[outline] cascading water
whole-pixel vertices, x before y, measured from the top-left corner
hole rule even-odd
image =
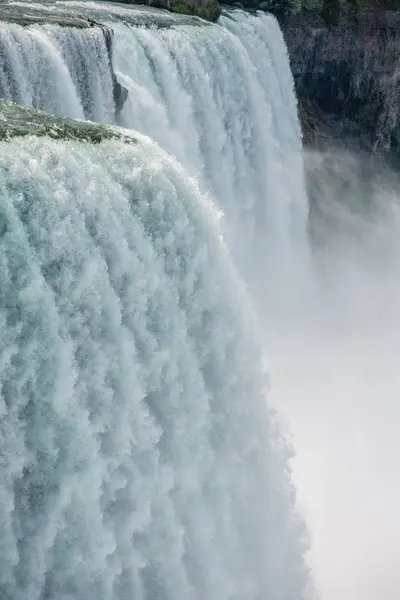
[[[238,266],[253,290],[253,296],[276,308],[290,304],[298,308],[302,298],[307,260],[306,224],[308,211],[301,154],[301,138],[292,79],[285,44],[276,20],[267,15],[252,16],[239,11],[222,17],[219,25],[199,26],[179,16],[174,26],[151,27],[151,12],[147,14],[147,26],[136,26],[140,13],[114,5],[74,3],[56,3],[60,14],[72,5],[77,14],[100,18],[114,30],[113,59],[118,78],[130,92],[118,123],[150,136],[164,148],[175,155],[212,195],[225,215],[223,231]],[[28,68],[15,67],[13,58],[9,59],[10,71],[23,78],[34,91],[26,100],[20,96],[6,97],[31,105],[30,96],[40,97],[40,73],[45,63],[53,73],[62,72],[67,82],[55,81],[44,101],[35,101],[34,106],[71,116],[85,115],[98,121],[116,122],[111,107],[112,95],[107,49],[98,28],[68,34],[53,26],[26,32],[19,26],[20,43],[31,53],[31,36],[51,38],[44,56],[42,48],[36,49]],[[55,108],[56,99],[66,85],[72,90],[78,80],[80,93],[75,95],[68,111],[62,103]],[[269,277],[259,278],[261,265]],[[175,23],[169,15],[167,24]],[[18,54],[12,46],[11,56]],[[95,73],[88,80],[87,73]]]
[[[83,29],[50,25],[27,27],[9,23],[0,25],[0,97],[6,100],[12,100],[26,106],[38,108],[63,116],[81,119],[85,118],[103,123],[113,122],[115,112],[112,81],[109,58],[104,33],[99,27]]]
[[[165,599],[299,600],[304,581],[298,526],[293,511],[285,446],[264,406],[262,354],[255,338],[264,323],[248,317],[246,296],[232,268],[228,253],[247,281],[253,303],[267,322],[272,389],[269,398],[288,416],[296,438],[295,478],[313,535],[310,563],[323,600],[396,600],[399,596],[398,444],[399,216],[398,182],[374,171],[371,183],[352,155],[306,157],[314,179],[311,221],[319,279],[308,296],[306,224],[308,213],[302,168],[300,133],[286,49],[276,22],[267,16],[225,12],[218,25],[207,25],[195,19],[146,9],[88,2],[12,3],[23,10],[92,17],[114,29],[113,67],[130,94],[117,122],[151,136],[186,167],[187,173],[145,141],[131,149],[112,141],[94,148],[84,144],[24,141],[1,146],[4,224],[1,228],[2,355],[3,408],[1,502],[1,596],[10,600],[98,598],[153,600]],[[0,61],[3,96],[70,116],[115,122],[108,51],[99,27],[70,32],[57,27],[2,25]],[[217,239],[214,211],[203,195],[208,192],[224,215],[220,224],[229,251]],[[197,180],[202,192],[188,178],[187,171]]]
[[[226,225],[224,232],[237,263],[259,297],[272,301],[273,294],[280,305],[291,297],[286,285],[290,281],[290,288],[299,290],[303,282],[306,248],[305,232],[308,209],[302,170],[301,141],[293,83],[284,42],[278,25],[270,15],[255,17],[240,12],[221,18],[222,27],[190,28],[186,26],[158,31],[119,24],[114,27],[117,34],[114,54],[116,67],[130,94],[121,117],[122,123],[150,135],[179,158],[211,192],[224,212]],[[268,276],[268,281],[259,281],[261,263]]]
[[[265,384],[262,359],[242,289],[217,234],[216,213],[182,169],[145,139],[129,147],[116,141],[98,146],[29,139],[2,144],[0,149],[2,353],[0,381],[2,393],[1,447],[3,456],[1,482],[0,594],[9,600],[56,598],[141,599],[299,599],[304,577],[289,483],[285,474],[285,456],[264,405]]]
[[[260,298],[268,286],[268,301],[285,299],[283,280],[293,278],[305,251],[306,200],[300,154],[301,143],[292,82],[283,39],[272,17],[225,16],[220,25],[201,26],[176,16],[176,28],[139,28],[128,21],[126,8],[72,2],[67,9],[101,18],[114,28],[114,67],[130,94],[119,123],[151,136],[182,162],[187,171],[146,138],[128,145],[113,140],[94,145],[27,138],[0,144],[0,289],[2,326],[0,373],[2,412],[0,446],[3,459],[0,483],[0,597],[10,600],[300,600],[307,580],[303,562],[303,529],[295,514],[286,443],[265,403],[266,379],[262,346],[244,287],[232,265],[230,253]],[[1,96],[60,114],[106,122],[115,122],[109,55],[101,28],[65,29],[54,25],[28,27],[8,24],[1,27]],[[229,249],[221,241],[216,218],[222,208],[221,228]],[[50,10],[63,12],[66,5],[59,3]],[[265,261],[261,281],[256,280]]]

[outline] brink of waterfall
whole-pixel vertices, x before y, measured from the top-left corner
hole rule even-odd
[[[289,278],[300,275],[300,258],[306,256],[307,206],[301,157],[301,137],[286,47],[275,19],[238,12],[224,14],[218,24],[205,25],[197,19],[170,15],[158,17],[156,11],[101,3],[58,2],[41,5],[14,3],[47,14],[77,14],[97,21],[113,31],[112,54],[101,27],[77,28],[48,24],[0,24],[0,98],[26,106],[26,126],[0,140],[0,597],[9,600],[301,600],[307,581],[304,527],[295,510],[295,495],[290,473],[291,448],[269,404],[265,348],[258,321],[266,289],[272,311],[283,304]],[[115,111],[114,74],[129,94],[121,111]],[[65,124],[80,135],[63,135]],[[3,104],[12,120],[12,104]]]

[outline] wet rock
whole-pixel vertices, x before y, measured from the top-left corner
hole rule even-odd
[[[8,140],[14,137],[23,136],[47,136],[54,139],[83,141],[93,143],[99,143],[104,140],[111,139],[118,139],[130,143],[135,143],[135,139],[116,127],[61,117],[6,101],[0,101],[0,140]]]
[[[400,129],[400,14],[396,12],[359,13],[356,21],[341,24],[335,27],[328,27],[317,14],[292,16],[284,30],[297,92],[300,102],[300,113],[306,143],[317,144],[330,139],[348,139],[371,151],[386,152],[397,151],[400,145],[398,133]]]

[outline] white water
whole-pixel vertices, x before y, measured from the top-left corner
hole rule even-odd
[[[307,201],[304,189],[301,154],[301,141],[293,85],[284,40],[275,20],[265,15],[257,18],[238,13],[234,17],[222,17],[220,27],[166,29],[161,32],[119,24],[114,27],[117,32],[114,57],[119,75],[130,93],[121,117],[124,125],[131,126],[151,136],[180,159],[213,194],[225,214],[224,231],[229,245],[248,282],[253,284],[259,296],[281,304],[288,300],[287,282],[302,281],[300,270],[304,263],[304,236],[307,213]],[[261,264],[268,274],[269,283],[259,277]],[[265,293],[271,280],[275,282],[274,296]]]
[[[285,447],[265,407],[265,377],[262,352],[256,340],[255,325],[242,288],[219,238],[214,208],[178,165],[145,138],[132,146],[111,141],[97,146],[28,139],[0,144],[1,242],[0,246],[1,316],[1,480],[0,593],[4,599],[127,599],[212,600],[273,598],[285,600],[298,599],[304,580],[298,527],[294,519],[292,493],[285,467]]]
[[[98,147],[30,139],[1,146],[1,274],[3,306],[1,380],[3,410],[1,447],[6,459],[1,479],[0,596],[12,600],[78,599],[119,600],[299,600],[305,584],[302,527],[294,512],[294,496],[288,468],[289,449],[266,405],[264,353],[244,289],[219,238],[216,220],[218,212],[181,167],[146,139],[131,147],[112,141]],[[272,19],[263,19],[264,31],[255,18],[243,18],[243,42],[237,22],[225,20],[228,29],[217,26],[156,32],[117,24],[115,60],[131,95],[121,121],[152,135],[181,160],[228,214],[223,223],[231,250],[242,259],[242,268],[261,239],[251,238],[268,231],[267,245],[289,258],[291,211],[297,207],[291,184],[266,204],[260,193],[275,180],[285,155],[300,174],[300,143],[289,71],[279,30]],[[5,27],[7,79],[20,82],[6,97],[71,116],[111,119],[108,54],[99,28],[70,33],[57,27]],[[270,69],[265,78],[250,78],[260,51]],[[285,107],[288,119],[269,103],[268,79]],[[140,66],[146,81],[135,80],[136,53],[148,54]],[[146,84],[159,108],[143,107]],[[176,68],[168,47],[182,49],[182,64]],[[163,126],[155,126],[163,97],[167,98]],[[204,106],[191,102],[204,80]],[[201,31],[207,41],[201,61],[194,61],[201,48]],[[92,66],[96,67],[87,87],[79,86]],[[160,81],[152,52],[158,55],[164,78]],[[280,82],[274,72],[284,65],[287,77]],[[268,156],[263,155],[270,135],[275,137]],[[54,78],[39,79],[44,66]],[[192,60],[195,74],[187,72]]]
[[[297,451],[294,467],[300,504],[306,515],[311,532],[311,562],[316,587],[322,600],[376,600],[383,597],[396,600],[400,593],[400,579],[397,565],[400,552],[400,484],[398,475],[399,437],[398,433],[400,380],[398,364],[400,355],[399,332],[400,268],[400,203],[397,178],[375,171],[370,186],[366,185],[359,159],[347,152],[337,157],[307,156],[306,160],[317,173],[319,219],[314,226],[319,238],[316,254],[319,276],[319,293],[309,317],[288,329],[281,325],[270,352],[273,381],[270,399],[278,405],[290,421]]]
[[[364,200],[363,180],[350,155],[344,157],[333,182],[320,172],[319,204],[324,207],[318,236],[328,238],[326,252],[317,254],[318,280],[309,281],[303,247],[305,207],[303,182],[298,153],[299,139],[291,80],[281,36],[272,20],[244,18],[238,23],[224,19],[224,26],[235,35],[211,28],[200,32],[135,30],[121,24],[116,43],[115,62],[131,94],[122,117],[170,149],[210,187],[226,213],[229,242],[247,280],[255,284],[257,306],[266,319],[266,338],[269,350],[272,389],[269,398],[286,417],[293,432],[296,455],[293,468],[301,505],[311,531],[312,547],[309,558],[316,590],[323,600],[377,600],[383,596],[395,600],[400,595],[400,583],[395,566],[400,552],[400,519],[396,516],[400,493],[396,470],[399,381],[398,370],[400,324],[398,314],[400,257],[397,184],[376,179],[373,202],[389,208],[370,217],[360,209]],[[126,61],[126,49],[135,37],[135,61]],[[339,183],[344,180],[351,183],[346,199]],[[338,224],[332,233],[329,223],[334,219]],[[218,77],[213,77],[215,65],[219,65]],[[308,296],[300,286],[310,286]],[[261,231],[261,244],[256,231]]]
[[[109,60],[104,35],[100,28],[80,29],[50,25],[40,26],[22,27],[18,25],[0,23],[0,97],[17,102],[26,106],[38,108],[63,116],[81,119],[85,118],[104,123],[112,122],[115,113]]]
[[[305,232],[308,208],[304,187],[301,152],[301,140],[292,78],[283,37],[275,20],[267,15],[255,17],[240,12],[221,18],[221,25],[195,26],[178,17],[176,26],[167,28],[139,27],[129,24],[130,10],[122,7],[73,2],[56,4],[62,14],[70,6],[79,14],[87,14],[107,21],[114,31],[114,65],[119,81],[128,89],[129,95],[120,118],[120,123],[152,137],[165,149],[175,155],[213,196],[224,213],[223,231],[238,266],[260,298],[276,310],[289,302],[299,310],[303,289],[306,247]],[[107,51],[100,28],[78,31],[55,27],[24,28],[6,25],[7,37],[6,69],[25,90],[3,95],[8,99],[74,117],[113,122],[112,91]],[[268,279],[258,277],[261,264],[269,274]],[[40,76],[48,71],[54,78],[49,80]],[[29,4],[30,10],[38,5]]]
[[[324,600],[397,600],[400,590],[396,566],[399,553],[399,521],[395,514],[400,497],[396,471],[399,378],[397,374],[399,230],[395,187],[374,191],[378,202],[387,202],[392,212],[371,217],[336,206],[343,194],[321,175],[319,202],[324,206],[320,235],[330,237],[325,253],[318,252],[319,282],[310,285],[305,237],[307,206],[302,169],[301,144],[292,80],[282,37],[274,20],[266,16],[257,19],[237,12],[234,20],[224,17],[220,26],[193,27],[184,18],[167,16],[176,26],[160,30],[132,27],[131,8],[74,2],[75,10],[108,21],[116,31],[114,61],[118,77],[130,92],[120,123],[149,135],[177,157],[225,213],[221,224],[231,255],[249,284],[258,313],[266,320],[272,387],[269,397],[289,420],[296,446],[295,479],[314,543],[309,557],[316,587]],[[258,451],[266,463],[245,474],[237,470],[239,457],[254,439],[255,420],[263,412],[260,391],[254,390],[261,376],[259,351],[251,345],[255,326],[242,322],[244,307],[232,309],[242,291],[225,272],[231,269],[228,257],[215,262],[221,250],[212,234],[200,286],[188,267],[189,292],[183,305],[170,298],[188,288],[161,268],[154,273],[149,255],[168,256],[173,261],[189,222],[180,225],[180,208],[173,216],[161,247],[151,240],[138,280],[128,278],[133,268],[123,266],[120,276],[141,291],[111,307],[105,270],[101,279],[97,258],[94,266],[74,266],[79,219],[61,240],[66,263],[54,262],[48,276],[52,282],[64,277],[64,292],[79,279],[77,305],[93,285],[96,290],[91,309],[95,333],[116,322],[109,316],[139,302],[140,319],[134,318],[141,353],[138,367],[123,370],[127,378],[121,396],[123,420],[118,422],[113,443],[87,455],[82,444],[76,444],[88,461],[71,485],[69,473],[48,501],[53,519],[37,522],[28,516],[21,537],[32,540],[34,553],[21,544],[22,562],[14,568],[15,556],[9,555],[10,598],[22,598],[12,585],[24,586],[21,573],[37,573],[36,589],[45,584],[45,599],[61,580],[63,599],[92,595],[109,598],[114,580],[117,598],[141,597],[141,586],[146,586],[146,598],[197,598],[300,599],[302,578],[296,531],[286,536],[269,503],[281,501],[280,479],[270,490],[261,489],[262,473],[272,473],[267,430],[260,430]],[[75,82],[82,68],[71,37],[68,49],[59,28],[32,28],[33,34],[47,42],[38,53],[38,42],[14,26],[35,48],[33,61],[19,63],[19,52],[9,52],[19,69],[18,82],[31,90],[22,101],[67,115],[113,121],[109,69],[102,71],[97,80],[108,82],[79,92]],[[73,207],[82,194],[81,213],[122,199],[139,172],[121,165],[138,160],[142,170],[146,158],[130,149],[122,160],[100,159],[94,150],[89,158],[79,145],[69,157],[64,145],[57,183],[48,172],[53,159],[43,158],[31,172],[32,184],[52,197],[54,185]],[[90,342],[97,350],[86,372],[69,368],[77,341],[56,352],[60,373],[53,381],[64,390],[63,378],[77,377],[90,406],[89,380],[102,374],[94,392],[104,398],[100,416],[85,431],[85,422],[67,430],[65,435],[101,437],[104,422],[117,417],[109,399],[116,375],[102,392],[105,373],[121,372],[99,342],[98,332]],[[155,477],[137,479],[137,469],[123,452],[134,431],[125,425],[132,413],[127,398],[137,379],[151,388],[150,402],[156,421],[143,454]],[[219,396],[222,386],[225,414],[233,433],[224,452],[195,453],[208,444],[200,424],[209,429],[208,399]],[[149,381],[164,382],[163,372],[171,373],[165,383],[185,396],[185,410],[199,410],[193,419],[159,401],[161,391]],[[109,492],[103,498],[98,490],[118,488],[122,471],[125,482],[135,481],[123,497],[121,518],[117,506],[105,526],[101,517]],[[202,314],[215,323],[212,352],[200,326],[200,355],[190,360],[191,318],[198,324]],[[204,378],[203,362],[217,366],[218,378],[212,370],[211,391],[198,406],[186,392]],[[106,63],[106,47],[99,38],[94,56],[89,42],[84,54],[84,72]],[[159,419],[165,419],[161,428],[176,436],[161,449],[170,459],[165,466],[156,452]],[[39,283],[36,290],[57,323],[63,319],[65,301],[46,300]],[[12,199],[25,198],[20,189],[24,163],[6,176],[15,177],[7,192]],[[98,248],[109,262],[109,212],[98,217],[104,234]],[[231,492],[239,504],[248,501],[238,481],[245,482],[254,500],[230,519]],[[357,205],[363,201],[362,184],[355,170],[349,202]],[[123,240],[132,218],[125,212],[111,239]],[[159,182],[149,167],[145,186],[136,188],[150,197]],[[245,398],[255,398],[247,427],[239,428]],[[116,326],[109,346],[132,350]],[[149,327],[154,346],[161,349],[153,364],[144,340]],[[44,94],[40,93],[42,63],[54,75]],[[212,499],[199,488],[204,472],[214,481]],[[258,507],[249,534],[243,537],[243,518],[250,519],[253,502]],[[131,264],[115,241],[114,266]],[[146,509],[146,499],[157,508],[155,521],[164,531],[150,529],[152,516]],[[130,518],[131,499],[140,489],[139,517]],[[63,512],[73,490],[87,489],[88,498],[74,499]],[[40,340],[44,348],[60,347],[56,330],[48,342]],[[181,341],[177,358],[171,350],[170,336]],[[18,475],[27,457],[22,453],[20,462],[9,468]],[[202,195],[190,188],[189,198],[203,205]],[[133,530],[139,543],[132,555],[129,534]],[[97,236],[90,220],[82,238]],[[76,506],[83,507],[79,523],[71,523]],[[233,338],[234,358],[227,363],[227,346]],[[68,393],[77,411],[81,409],[74,391]],[[205,232],[215,215],[207,209]],[[50,257],[60,242],[51,236]],[[290,509],[284,503],[281,519],[289,519]],[[151,313],[145,309],[159,288]],[[350,159],[336,180],[353,167]],[[257,519],[266,507],[264,529]],[[53,357],[47,349],[37,364]],[[79,568],[79,555],[86,556],[85,568]],[[74,444],[66,446],[74,464]],[[176,477],[184,495],[173,490]],[[105,301],[104,315],[94,309]],[[111,352],[124,362],[124,351]],[[31,160],[34,146],[23,150]],[[188,176],[180,173],[178,190]],[[326,224],[340,222],[333,233]],[[154,325],[151,315],[165,315]],[[232,393],[233,381],[242,388]],[[46,464],[57,465],[49,454]],[[84,47],[86,31],[79,33]],[[47,431],[54,431],[49,417]],[[166,398],[175,397],[168,387]]]

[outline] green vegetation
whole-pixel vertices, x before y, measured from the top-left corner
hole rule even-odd
[[[197,16],[206,20],[214,22],[219,18],[221,10],[217,0],[202,0],[198,3],[186,0],[172,0],[170,6],[170,10],[175,13]]]
[[[328,26],[335,26],[341,24],[353,25],[357,23],[357,16],[360,12],[375,11],[379,12],[386,11],[395,11],[400,10],[400,0],[299,0],[301,5],[297,5],[297,9],[301,11],[314,11],[320,14]]]
[[[298,2],[295,0],[264,0],[258,4],[258,9],[263,10],[270,12],[275,15],[279,22],[283,22],[288,16],[294,12],[297,12],[298,8]]]
[[[234,6],[252,11],[261,10],[274,14],[282,25],[291,14],[312,11],[319,13],[329,27],[341,24],[357,24],[357,16],[360,11],[400,10],[400,0],[220,0],[222,5]],[[113,0],[131,4],[143,3],[150,6],[167,9],[175,13],[194,16],[213,22],[217,20],[221,12],[218,0]]]
[[[322,0],[321,6],[321,10],[320,10],[322,18],[324,19],[325,23],[331,26],[335,26],[340,23],[341,9],[341,5],[340,0]]]
[[[241,7],[250,10],[262,10],[273,13],[283,25],[290,15],[311,12],[321,17],[330,28],[339,25],[357,25],[359,12],[372,11],[378,12],[387,11],[400,11],[400,0],[223,0],[221,4],[227,4]],[[178,3],[186,1],[184,0],[174,0]]]

